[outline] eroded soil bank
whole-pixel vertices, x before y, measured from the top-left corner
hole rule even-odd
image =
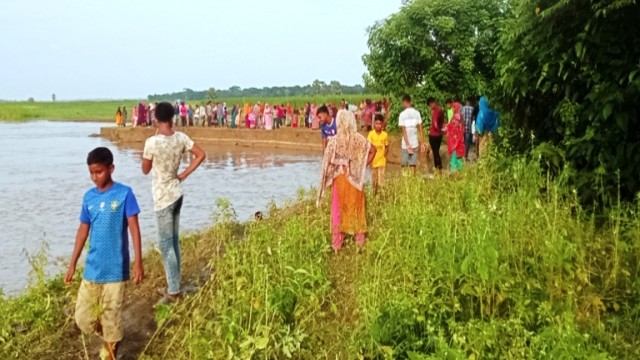
[[[322,151],[321,136],[319,130],[285,128],[271,131],[259,130],[186,127],[176,129],[185,133],[197,142],[206,145],[214,145],[248,147],[271,149],[295,150],[313,153]],[[111,141],[131,144],[143,142],[155,133],[155,128],[133,128],[103,127],[99,135]],[[387,158],[390,165],[400,166],[401,158],[401,142],[398,136],[390,135],[390,150]],[[442,145],[440,152],[445,164],[448,158],[446,145]],[[422,155],[419,161],[423,167],[426,162],[426,156]],[[431,168],[433,159],[428,159]]]

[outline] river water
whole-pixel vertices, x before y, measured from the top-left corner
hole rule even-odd
[[[103,138],[89,136],[99,132],[100,126],[111,126],[97,123],[36,121],[24,123],[0,123],[0,229],[0,242],[4,245],[0,255],[0,288],[6,295],[18,294],[28,282],[31,267],[26,254],[36,254],[46,243],[48,262],[46,268],[49,274],[62,272],[73,248],[82,198],[85,192],[94,185],[90,179],[86,164],[86,154],[95,147],[106,146],[114,152],[115,171],[114,180],[131,186],[137,197],[141,209],[140,220],[144,249],[148,249],[156,240],[156,227],[151,195],[151,177],[142,175],[140,168],[142,144],[127,146],[116,145]],[[265,210],[271,201],[281,204],[286,200],[295,198],[297,190],[317,185],[320,168],[320,155],[272,150],[230,147],[224,148],[204,147],[208,157],[203,166],[190,176],[184,184],[185,202],[181,214],[181,227],[184,232],[200,230],[210,226],[218,197],[230,200],[239,220],[249,220],[256,211]]]

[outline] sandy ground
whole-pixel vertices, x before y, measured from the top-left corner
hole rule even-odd
[[[288,152],[293,151],[305,154],[313,154],[322,152],[321,136],[319,130],[285,128],[271,131],[259,130],[187,127],[177,129],[183,131],[198,143],[204,146],[230,146],[260,148],[266,150]],[[101,129],[101,136],[114,142],[134,147],[138,146],[155,133],[155,128],[127,128],[107,127]],[[398,136],[390,135],[390,148],[387,158],[389,166],[393,169],[399,168],[401,161],[401,140]],[[433,172],[433,158],[421,153],[419,160],[423,171]],[[440,151],[444,167],[447,168],[449,160],[446,144],[442,144]]]

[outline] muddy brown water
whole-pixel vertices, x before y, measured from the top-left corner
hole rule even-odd
[[[141,209],[140,219],[144,248],[149,249],[156,240],[156,226],[151,196],[151,178],[143,176],[140,170],[142,143],[116,144],[102,138],[89,136],[100,132],[101,123],[35,121],[23,123],[0,123],[0,207],[1,241],[4,245],[0,257],[0,289],[9,295],[19,294],[28,282],[30,267],[26,254],[35,254],[47,244],[47,271],[51,274],[62,272],[73,247],[83,193],[93,186],[85,164],[86,154],[95,147],[106,146],[114,152],[116,169],[113,179],[133,187]],[[257,211],[264,211],[271,201],[281,204],[288,199],[294,199],[299,188],[310,188],[318,184],[321,156],[315,152],[206,145],[207,161],[184,183],[185,201],[181,216],[181,226],[185,232],[201,230],[211,225],[217,198],[225,198],[231,202],[239,220],[248,220]]]

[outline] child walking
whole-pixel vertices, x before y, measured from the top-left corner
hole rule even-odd
[[[88,190],[84,196],[80,217],[80,225],[77,232],[73,253],[65,279],[65,284],[71,284],[75,275],[77,262],[83,250],[88,237],[90,237],[90,244],[85,266],[83,278],[78,293],[75,314],[75,321],[84,334],[94,334],[104,339],[104,345],[100,351],[100,359],[115,360],[119,343],[123,338],[123,330],[121,324],[125,284],[130,278],[130,263],[127,228],[131,234],[135,256],[134,267],[134,280],[136,284],[142,283],[144,276],[141,248],[141,239],[138,221],[139,209],[136,198],[130,187],[112,181],[112,174],[114,169],[112,152],[108,149],[101,147],[89,152],[87,163],[91,177],[97,188]]]
[[[374,195],[378,193],[379,188],[383,186],[384,182],[386,163],[386,159],[389,148],[388,134],[383,129],[385,120],[382,114],[375,115],[374,128],[368,135],[368,141],[377,149],[375,157],[371,165],[372,169],[372,184]]]
[[[166,275],[167,289],[159,289],[162,298],[159,302],[163,304],[174,303],[182,298],[181,283],[181,263],[179,237],[179,226],[180,214],[183,203],[183,193],[181,187],[181,183],[202,164],[206,157],[204,151],[185,134],[173,130],[173,108],[170,103],[162,102],[156,108],[156,113],[158,128],[156,134],[146,140],[143,153],[142,171],[146,175],[153,171],[152,188],[154,204],[158,225],[160,251],[162,255]],[[182,172],[178,172],[182,157],[185,152],[189,152],[195,156],[190,165]]]

